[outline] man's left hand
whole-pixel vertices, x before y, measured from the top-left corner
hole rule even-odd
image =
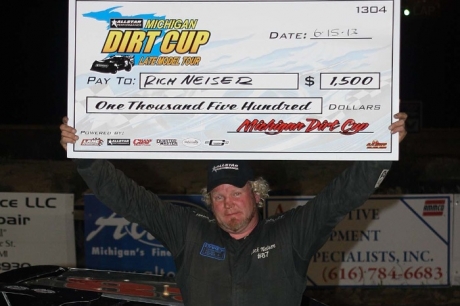
[[[394,118],[399,120],[395,122],[389,126],[389,130],[390,130],[392,134],[399,133],[399,142],[400,142],[404,139],[407,134],[407,132],[405,126],[405,122],[408,117],[407,113],[401,112],[400,112],[396,114],[395,113]]]

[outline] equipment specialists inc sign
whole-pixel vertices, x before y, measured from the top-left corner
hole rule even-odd
[[[308,270],[309,285],[318,286],[334,286],[338,285],[355,286],[408,285],[449,285],[451,281],[451,251],[453,247],[452,230],[451,231],[453,195],[400,195],[396,196],[373,196],[362,206],[350,212],[336,227],[325,244],[313,257]],[[285,211],[300,205],[308,205],[308,201],[314,197],[306,196],[302,197],[272,197],[268,199],[265,214],[269,216]]]

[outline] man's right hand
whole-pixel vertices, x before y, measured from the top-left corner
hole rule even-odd
[[[75,144],[76,142],[79,138],[76,134],[76,129],[75,129],[67,124],[68,122],[68,117],[64,116],[62,120],[63,123],[60,125],[61,135],[60,143],[64,149],[65,150],[67,150],[67,144],[70,143]]]

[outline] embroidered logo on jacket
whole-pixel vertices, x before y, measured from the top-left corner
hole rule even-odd
[[[201,252],[200,250],[200,255],[214,259],[219,260],[224,260],[226,252],[225,248],[210,244],[205,242],[202,247]]]
[[[273,245],[270,245],[254,248],[251,253],[251,255],[256,254],[257,258],[257,259],[261,259],[268,258],[269,254],[269,251],[276,248],[276,244],[271,244]]]

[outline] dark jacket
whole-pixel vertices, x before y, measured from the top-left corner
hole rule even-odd
[[[220,229],[212,215],[205,215],[192,209],[164,203],[153,193],[139,186],[105,160],[89,161],[79,160],[78,171],[98,198],[114,211],[128,220],[137,223],[161,241],[172,253],[177,269],[176,280],[179,286],[186,305],[210,306],[241,305],[300,305],[307,281],[306,275],[310,259],[327,240],[332,230],[348,212],[362,205],[374,191],[389,169],[391,162],[356,162],[335,179],[319,194],[305,205],[270,218],[261,221],[249,236],[240,240],[235,240],[226,232]]]

